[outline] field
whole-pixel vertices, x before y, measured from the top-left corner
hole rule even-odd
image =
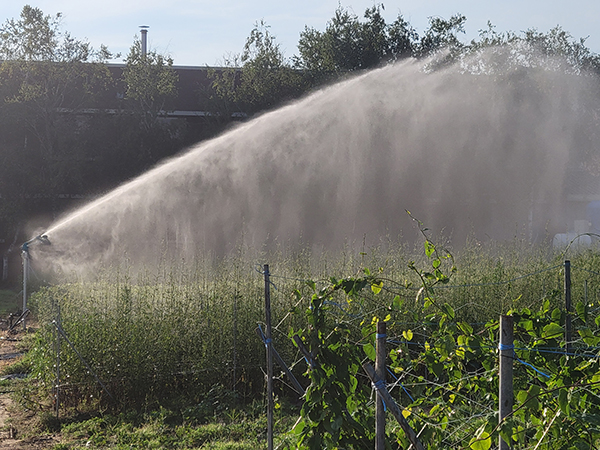
[[[31,374],[18,388],[21,404],[38,412],[41,428],[61,434],[63,441],[56,448],[79,448],[85,437],[85,448],[254,448],[265,445],[265,344],[257,334],[257,328],[266,331],[264,263],[269,263],[273,345],[307,392],[302,401],[290,386],[289,378],[275,367],[276,416],[275,443],[289,447],[330,448],[336,439],[358,449],[360,439],[369,441],[373,395],[359,364],[369,360],[375,339],[374,323],[385,320],[388,325],[388,360],[395,398],[424,439],[436,448],[484,448],[501,434],[511,437],[522,448],[540,438],[551,449],[551,423],[529,405],[527,377],[535,377],[540,402],[548,411],[555,402],[566,418],[580,410],[591,416],[596,407],[592,397],[584,402],[578,390],[567,391],[569,401],[558,400],[551,382],[537,372],[552,372],[551,379],[566,383],[559,367],[561,357],[532,353],[531,346],[553,347],[562,355],[565,347],[564,338],[546,335],[550,328],[564,330],[564,260],[570,259],[574,344],[589,363],[596,344],[600,283],[600,253],[593,249],[562,255],[518,241],[503,245],[485,245],[475,242],[450,252],[426,239],[425,247],[413,249],[389,241],[371,249],[349,247],[334,255],[323,252],[281,250],[267,256],[243,247],[217,265],[205,260],[189,264],[165,262],[161,268],[134,274],[127,266],[107,268],[90,281],[74,281],[40,288],[30,301],[40,328],[31,338],[26,358],[18,364]],[[493,426],[497,402],[497,322],[500,315],[514,310],[516,339],[521,341],[519,359],[529,363],[515,368],[515,397],[526,414],[508,427]],[[330,410],[342,393],[345,407],[365,432],[349,431],[346,415],[338,416]],[[311,370],[291,336],[300,335],[319,363]],[[403,443],[402,430],[389,418],[388,440]],[[598,372],[591,364],[576,370],[592,380]],[[337,382],[327,386],[315,378],[320,371]],[[548,428],[543,436],[536,431],[548,422]],[[599,438],[587,429],[588,442]],[[318,446],[313,439],[316,434],[324,436]]]

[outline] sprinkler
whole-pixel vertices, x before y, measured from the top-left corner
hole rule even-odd
[[[26,331],[26,321],[25,319],[28,312],[27,305],[27,288],[30,256],[29,251],[29,246],[35,243],[39,243],[42,245],[51,245],[51,243],[46,235],[39,235],[34,238],[22,244],[23,275],[23,305],[22,314],[23,330]]]

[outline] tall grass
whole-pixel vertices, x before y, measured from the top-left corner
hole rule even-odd
[[[350,246],[335,254],[303,249],[294,251],[282,248],[268,255],[244,247],[217,264],[205,259],[190,264],[164,262],[158,269],[135,274],[126,266],[106,269],[98,273],[93,281],[74,281],[47,287],[36,293],[30,302],[41,323],[37,344],[31,352],[35,375],[49,392],[55,383],[57,354],[60,360],[61,401],[67,404],[101,397],[101,401],[109,401],[78,355],[63,341],[58,352],[55,321],[60,324],[79,354],[105,385],[119,407],[177,401],[191,404],[198,403],[213,385],[220,385],[235,392],[241,399],[255,397],[264,391],[265,348],[255,331],[264,320],[264,281],[261,264],[269,262],[272,282],[271,297],[274,346],[299,377],[307,367],[288,337],[289,330],[306,326],[302,312],[309,305],[309,298],[293,295],[296,290],[304,294],[308,278],[325,285],[331,277],[339,278],[355,274],[365,267],[378,272],[386,281],[380,295],[368,295],[360,302],[349,303],[341,296],[333,311],[358,325],[374,316],[390,314],[396,325],[390,330],[415,327],[423,320],[422,301],[417,294],[420,279],[408,266],[410,261],[423,268],[428,264],[421,251],[387,241],[376,247],[367,249]],[[458,270],[449,283],[434,290],[437,300],[454,306],[458,318],[477,325],[517,307],[536,308],[547,298],[559,309],[563,303],[563,255],[551,253],[547,247],[534,247],[519,241],[503,245],[482,245],[471,243],[453,253]],[[600,288],[600,254],[594,249],[572,254],[574,303],[587,297],[589,308],[597,308]],[[397,295],[404,299],[403,313],[390,311],[389,306]],[[277,385],[281,394],[291,392],[283,382]]]

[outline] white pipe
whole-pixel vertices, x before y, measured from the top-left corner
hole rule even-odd
[[[22,307],[23,315],[23,330],[26,331],[26,319],[25,312],[27,309],[27,288],[29,268],[29,256],[27,244],[24,244],[22,253],[23,265],[23,309]]]
[[[147,54],[147,37],[148,29],[147,31],[148,26],[141,26],[141,31],[140,29],[141,37],[141,49],[142,57],[145,57]]]

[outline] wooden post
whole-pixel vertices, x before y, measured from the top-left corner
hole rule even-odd
[[[273,450],[273,426],[274,420],[273,416],[274,412],[273,383],[273,361],[271,347],[272,349],[271,341],[272,337],[271,332],[271,317],[270,294],[270,280],[269,265],[265,263],[264,268],[265,292],[266,339],[265,341],[267,357],[267,395],[268,399],[267,406],[267,430],[268,450]]]
[[[565,322],[565,350],[568,356],[571,352],[571,343],[572,337],[571,316],[572,311],[571,298],[571,267],[570,260],[565,260],[564,265],[564,284],[565,306],[566,315]]]
[[[500,315],[499,358],[499,424],[512,413],[513,403],[513,365],[514,355],[513,332],[513,316]],[[511,446],[500,437],[499,440],[499,450],[509,450]]]
[[[237,376],[236,370],[237,368],[237,309],[238,297],[237,286],[234,294],[233,311],[233,353],[233,370],[232,389],[234,393],[236,392]]]
[[[60,334],[56,328],[56,377],[55,400],[55,410],[57,420],[59,417],[60,397],[59,399],[60,381],[60,358],[61,342],[61,338]],[[59,327],[61,326],[60,305],[57,305],[57,322]]]
[[[380,321],[377,322],[376,345],[376,352],[375,371],[376,375],[379,379],[384,381],[386,378],[385,366],[386,360],[386,322]],[[375,441],[375,450],[385,450],[385,424],[386,418],[384,401],[378,390],[376,401],[376,417],[375,430],[376,434]]]
[[[388,409],[396,419],[408,438],[415,450],[425,450],[422,444],[419,440],[416,434],[402,414],[401,410],[387,390],[383,382],[379,379],[375,373],[375,369],[368,363],[364,363],[362,367],[368,375],[385,402]]]

